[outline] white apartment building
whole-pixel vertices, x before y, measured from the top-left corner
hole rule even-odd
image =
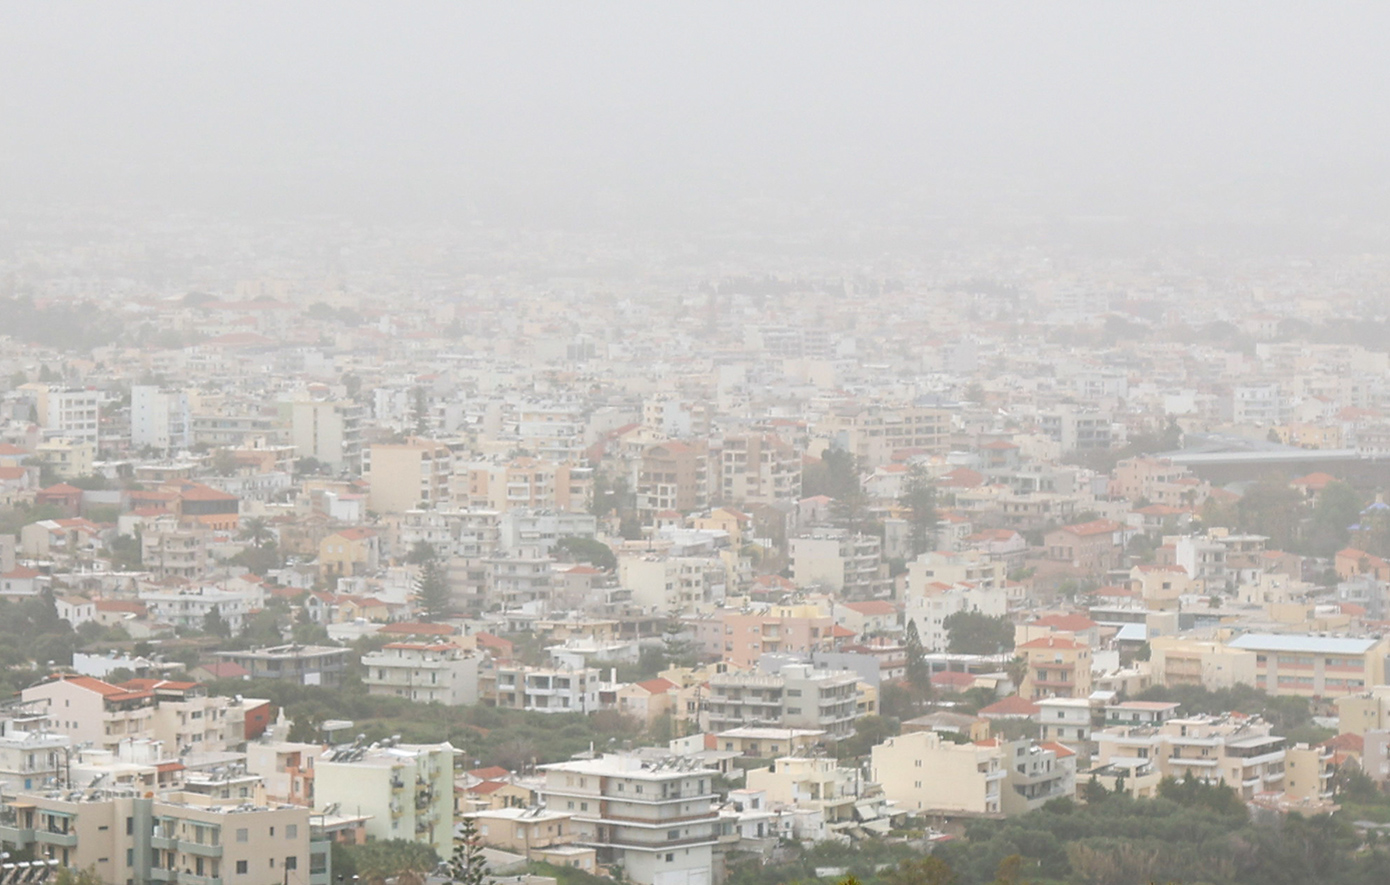
[[[708,698],[702,711],[707,719],[708,730],[720,732],[739,727],[761,725],[823,731],[825,740],[838,741],[853,734],[853,722],[858,717],[859,677],[851,671],[820,670],[809,664],[787,664],[775,675],[744,671],[717,673],[710,678]]]
[[[883,585],[881,574],[882,559],[881,540],[876,536],[852,534],[836,530],[792,538],[790,542],[792,579],[799,587],[816,587],[840,593],[849,598],[868,598],[876,595]]]
[[[717,841],[718,818],[714,781],[715,771],[698,767],[694,761],[678,757],[655,763],[638,757],[606,754],[597,759],[572,761],[540,766],[545,773],[542,797],[547,809],[573,814],[578,841],[595,849],[601,864],[621,864],[627,878],[638,885],[710,885],[713,880],[713,847]]]
[[[1133,767],[1142,762],[1152,763],[1162,775],[1183,779],[1189,774],[1204,781],[1226,784],[1247,800],[1261,792],[1282,792],[1285,766],[1285,739],[1271,734],[1271,725],[1256,716],[1229,713],[1218,716],[1203,715],[1168,719],[1156,725],[1120,725],[1097,731],[1093,736],[1099,750],[1094,761],[1100,765],[1118,764],[1124,767]]]
[[[400,642],[387,644],[381,650],[362,655],[363,681],[369,694],[394,696],[427,703],[457,704],[475,704],[479,698],[479,670],[486,659],[450,643],[418,643]]]
[[[575,669],[536,667],[520,664],[499,664],[496,669],[495,690],[496,707],[554,713],[577,712],[592,712],[600,709],[599,693],[601,688],[612,688],[611,684],[603,681],[601,670],[594,668]]]
[[[302,458],[312,457],[331,466],[333,470],[357,469],[361,461],[362,445],[361,430],[364,408],[350,401],[318,401],[305,399],[290,403],[291,442],[296,448],[298,456]]]
[[[644,611],[659,613],[690,612],[699,606],[717,603],[724,598],[727,582],[727,571],[722,562],[714,557],[646,555],[620,555],[618,562],[619,585],[632,591],[632,601]]]
[[[376,839],[403,839],[433,846],[442,858],[450,856],[453,850],[454,806],[454,757],[457,752],[448,742],[429,745],[403,744],[388,741],[384,746],[336,748],[330,757],[313,761],[314,804],[320,808],[335,804],[342,813],[370,816],[366,823],[367,836]]]
[[[150,447],[167,454],[187,449],[192,445],[192,421],[189,399],[186,391],[161,388],[156,385],[132,385],[130,414],[132,446],[137,448]]]
[[[67,735],[48,730],[46,707],[37,703],[20,701],[7,703],[0,711],[0,791],[9,796],[21,791],[44,789],[46,785],[58,782],[68,750],[73,743]]]

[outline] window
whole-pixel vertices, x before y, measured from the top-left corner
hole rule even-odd
[[[679,839],[680,835],[680,830],[678,829],[668,830],[668,839],[673,841]]]
[[[269,830],[269,836],[273,837],[275,834],[275,827],[270,825]]]
[[[665,856],[665,861],[670,863],[674,862],[674,853],[667,853]]]
[[[245,843],[249,841],[249,828],[237,828],[235,836],[235,841],[239,843]]]
[[[125,823],[126,831],[126,835],[134,835],[134,825],[133,817],[127,817]]]
[[[248,860],[238,860],[236,863],[236,873],[239,875],[246,875],[248,872]]]
[[[284,869],[291,871],[297,869],[297,856],[288,856],[285,858]]]
[[[293,839],[297,838],[297,824],[290,824],[286,826],[286,839]]]

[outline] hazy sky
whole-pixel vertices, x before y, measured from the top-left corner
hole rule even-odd
[[[640,3],[592,2],[74,3],[0,2],[0,185],[10,201],[143,202],[164,206],[284,212],[507,213],[543,221],[630,212],[680,218],[768,202],[866,216],[895,206],[916,212],[1209,213],[1238,218],[1272,212],[1380,216],[1387,204],[1390,3],[1148,3]]]

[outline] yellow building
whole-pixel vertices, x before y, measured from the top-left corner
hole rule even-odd
[[[41,443],[35,449],[36,456],[52,468],[57,478],[66,479],[93,474],[96,451],[96,446],[90,442],[65,438],[54,438]]]
[[[380,537],[375,530],[368,528],[347,528],[327,536],[319,544],[318,566],[320,577],[330,579],[375,571],[379,564],[380,550]]]
[[[1255,653],[1255,686],[1272,694],[1311,697],[1333,697],[1364,692],[1368,687],[1385,683],[1385,660],[1390,651],[1390,638],[1351,638],[1288,634],[1244,634],[1226,644],[1231,648]]]
[[[1339,697],[1335,701],[1338,718],[1338,733],[1364,736],[1367,731],[1390,730],[1390,686],[1384,685],[1370,686],[1367,692]]]
[[[905,811],[916,814],[997,815],[1002,813],[1001,794],[1007,771],[1003,764],[998,742],[993,740],[957,745],[931,730],[894,736],[871,749],[871,780],[881,785],[885,795]]]
[[[481,841],[486,845],[522,855],[527,859],[580,869],[589,872],[594,872],[596,854],[595,849],[576,844],[577,838],[572,826],[572,814],[541,808],[505,808],[475,812],[464,816],[474,820]]]
[[[1051,635],[1017,645],[1016,651],[1026,660],[1027,668],[1019,694],[1025,698],[1034,700],[1047,697],[1084,698],[1090,696],[1092,680],[1091,671],[1092,657],[1090,647],[1080,642],[1058,635]]]
[[[1285,777],[1283,786],[1286,798],[1306,802],[1328,801],[1332,799],[1332,778],[1335,771],[1332,748],[1301,743],[1285,750]]]
[[[1168,686],[1179,685],[1201,685],[1213,690],[1232,687],[1237,684],[1254,686],[1256,679],[1255,652],[1232,648],[1221,642],[1160,636],[1150,639],[1150,671],[1153,684]]]
[[[452,454],[448,447],[430,440],[414,439],[402,444],[373,444],[368,451],[370,463],[365,471],[369,484],[368,508],[377,513],[399,513],[422,506],[426,509],[442,505],[449,500],[449,481],[452,470]]]

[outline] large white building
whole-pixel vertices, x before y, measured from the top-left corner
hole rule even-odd
[[[170,453],[189,448],[192,443],[192,420],[189,400],[185,391],[167,389],[152,385],[133,385],[131,389],[131,445],[136,448],[151,447],[163,453]]]
[[[693,761],[680,758],[655,763],[635,756],[605,754],[601,758],[542,765],[546,779],[541,791],[547,809],[573,814],[579,842],[596,849],[600,864],[621,864],[627,879],[640,885],[709,885],[712,881],[712,849],[717,840],[718,816],[714,783],[715,771],[697,767]]]
[[[401,839],[432,845],[441,857],[449,857],[453,852],[454,802],[454,756],[457,752],[448,742],[432,745],[397,744],[372,748],[338,748],[327,758],[313,761],[315,807],[336,805],[343,814],[367,815],[366,834],[374,839]]]
[[[478,703],[479,668],[484,661],[483,657],[448,643],[425,643],[399,642],[386,644],[382,650],[362,655],[363,681],[369,694],[394,696],[427,703],[435,702],[454,705]]]

